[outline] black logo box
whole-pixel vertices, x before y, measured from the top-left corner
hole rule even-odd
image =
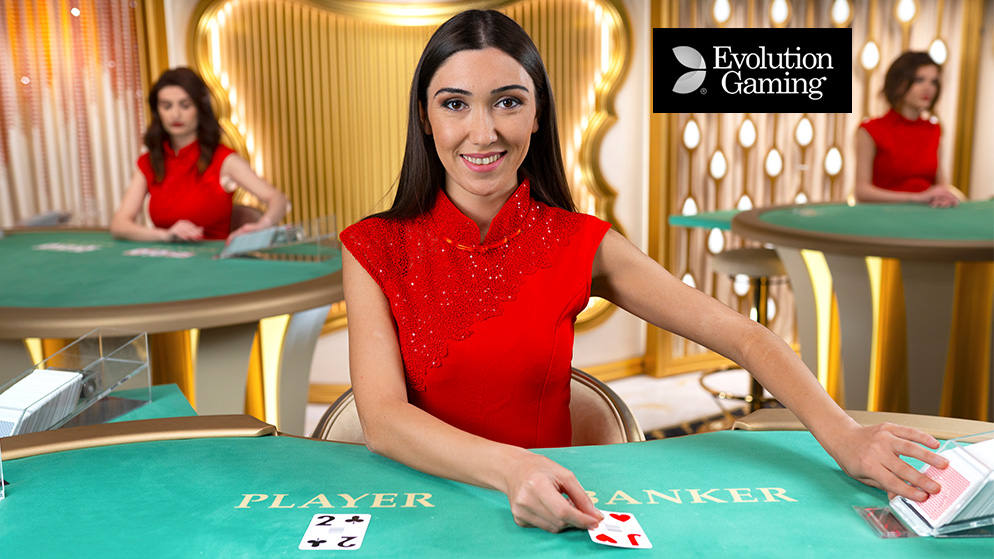
[[[653,28],[653,113],[744,113],[852,113],[852,28],[778,29],[707,29]],[[679,79],[681,83],[682,94],[673,90]],[[678,47],[683,61],[673,52]],[[701,61],[704,67],[702,77],[699,66]]]

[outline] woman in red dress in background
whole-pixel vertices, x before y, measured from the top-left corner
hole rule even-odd
[[[246,161],[220,142],[220,126],[211,107],[209,90],[200,77],[189,68],[177,68],[165,71],[150,91],[149,98],[152,121],[143,139],[148,151],[140,156],[134,173],[111,223],[110,231],[117,238],[145,241],[183,241],[216,240],[276,225],[285,214],[287,203],[285,196],[253,171]],[[267,210],[256,222],[243,225],[232,232],[232,197],[237,186],[242,186],[266,205]],[[153,227],[146,227],[136,222],[146,197],[150,197],[148,208]]]
[[[939,159],[940,126],[934,117],[925,117],[932,111],[941,90],[940,68],[926,52],[906,52],[897,58],[886,73],[883,92],[891,108],[880,118],[864,120],[857,132],[856,199],[862,202],[921,202],[936,207],[955,206],[964,197],[960,191],[949,184]]]

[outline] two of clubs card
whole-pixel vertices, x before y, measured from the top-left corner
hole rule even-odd
[[[301,550],[321,550],[325,551],[338,550],[358,550],[361,546],[371,518],[371,514],[316,514],[312,518],[298,547]]]
[[[629,513],[613,512],[601,510],[604,518],[596,528],[588,531],[591,540],[596,543],[613,547],[640,549],[647,549],[652,548],[652,544],[633,514]]]

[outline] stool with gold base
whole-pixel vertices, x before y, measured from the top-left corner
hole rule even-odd
[[[753,297],[753,307],[756,312],[756,321],[764,326],[768,326],[768,312],[767,305],[769,284],[782,278],[786,282],[786,272],[774,249],[764,248],[739,248],[721,252],[714,257],[712,265],[715,272],[731,276],[744,275],[749,278]],[[716,398],[723,400],[732,399],[747,402],[750,412],[754,412],[770,401],[764,395],[764,387],[752,376],[749,394],[738,395],[710,388],[705,381],[710,375],[727,370],[726,368],[704,372],[700,378],[700,385]]]

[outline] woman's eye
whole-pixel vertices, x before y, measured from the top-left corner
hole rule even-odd
[[[504,108],[514,108],[522,104],[518,99],[512,98],[504,98],[498,101],[497,106]]]
[[[462,101],[457,99],[454,99],[446,101],[441,105],[445,108],[452,110],[458,110],[462,109],[466,104]]]

